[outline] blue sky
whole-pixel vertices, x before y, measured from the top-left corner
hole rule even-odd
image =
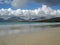
[[[26,7],[20,9],[32,9],[39,8],[43,5],[39,4],[40,5],[32,3],[28,3]],[[0,9],[3,8],[8,9],[6,8],[18,9],[18,8],[13,7],[9,4],[0,4]]]
[[[29,9],[41,8],[42,6],[42,4],[30,3],[29,3],[24,7],[19,9]],[[6,8],[18,9],[18,8],[13,7],[11,4],[2,3],[4,4],[0,4],[0,9],[3,8],[8,9]],[[56,9],[60,9],[60,8],[59,4],[58,6],[53,5],[55,6],[51,6],[51,8]]]

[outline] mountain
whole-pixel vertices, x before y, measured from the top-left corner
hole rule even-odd
[[[45,20],[41,20],[37,22],[60,22],[60,17],[56,17],[54,18],[47,19]]]
[[[7,19],[1,18],[0,17],[0,22],[60,22],[60,17],[50,18],[48,19],[44,17],[35,18],[27,20],[23,18],[14,16],[15,17],[11,17]]]
[[[40,19],[40,17],[38,18],[28,19],[20,17],[18,17],[14,16],[14,17],[9,18],[5,21],[11,21],[22,22],[32,22],[37,20],[41,20],[45,19],[45,17],[41,17]]]
[[[5,21],[13,21],[20,22],[18,21],[23,21],[25,20],[19,17],[14,16],[14,17],[9,18]]]
[[[0,18],[0,22],[4,22],[5,20],[6,19]]]

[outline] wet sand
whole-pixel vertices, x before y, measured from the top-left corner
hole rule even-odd
[[[54,27],[56,28],[52,27],[54,28],[49,28],[46,30],[38,32],[31,33],[25,34],[16,35],[6,36],[0,37],[0,45],[60,45],[60,27]]]

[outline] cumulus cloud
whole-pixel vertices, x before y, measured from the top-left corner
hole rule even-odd
[[[28,19],[32,18],[30,19],[34,18],[45,17],[49,18],[54,17],[60,17],[60,10],[55,10],[45,5],[44,5],[40,8],[39,8],[32,10],[22,10],[20,9],[14,10],[10,8],[6,9],[0,9],[0,18],[9,18],[13,16],[21,17],[22,18]]]

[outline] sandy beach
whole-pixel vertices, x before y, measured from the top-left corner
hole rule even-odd
[[[55,27],[51,28],[46,29],[48,30],[37,32],[26,34],[15,35],[7,36],[0,37],[0,45],[60,45],[60,27]]]

